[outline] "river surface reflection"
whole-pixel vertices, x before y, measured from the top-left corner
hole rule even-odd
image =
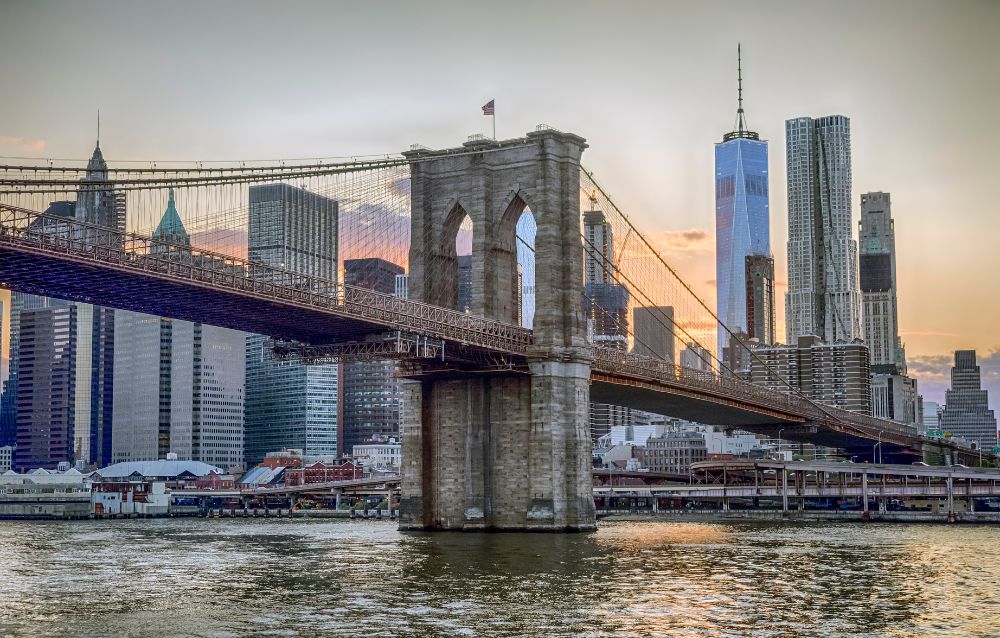
[[[943,526],[629,522],[604,524],[590,535],[399,533],[390,522],[294,520],[161,519],[149,520],[74,522],[0,522],[0,636],[461,636],[881,636],[1000,636],[1000,530],[988,527]]]

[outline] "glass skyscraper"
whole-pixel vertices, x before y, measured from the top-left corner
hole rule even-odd
[[[753,255],[770,256],[768,178],[768,143],[759,139],[758,133],[747,129],[742,104],[742,88],[741,65],[738,65],[739,92],[736,129],[724,135],[722,143],[717,143],[715,149],[717,313],[721,322],[734,333],[746,334],[748,330],[746,288],[746,257]],[[729,344],[729,333],[720,326],[718,338],[718,354],[720,358]]]
[[[351,454],[353,447],[371,440],[376,436],[399,436],[399,430],[403,398],[397,373],[399,369],[398,362],[389,360],[358,360],[345,362],[341,367],[342,426],[341,431],[343,441],[342,452]],[[344,260],[344,281],[346,285],[364,288],[387,294],[394,294],[396,278],[405,271],[401,266],[380,258]]]
[[[246,413],[245,432],[247,465],[251,467],[261,461],[267,452],[288,448],[301,449],[304,455],[312,457],[337,456],[340,403],[338,364],[308,365],[296,359],[278,360],[267,346],[265,336],[251,334],[246,337]],[[248,248],[250,260],[332,282],[337,281],[338,201],[286,184],[269,184],[250,187]]]
[[[181,460],[197,460],[228,469],[242,466],[244,461],[244,333],[230,329],[120,310],[115,312],[114,372],[112,457],[115,462],[164,459],[171,451]],[[153,235],[152,254],[190,255],[190,238],[178,214],[172,189],[163,217]]]

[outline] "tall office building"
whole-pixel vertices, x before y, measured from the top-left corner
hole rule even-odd
[[[587,321],[588,333],[595,344],[627,350],[629,337],[629,294],[627,289],[616,282],[613,229],[602,211],[592,210],[583,212],[584,234],[584,293],[582,308]],[[620,406],[591,402],[590,407],[591,434],[594,441],[611,431],[611,427],[633,424],[634,410]]]
[[[711,372],[713,368],[713,360],[711,352],[707,349],[693,342],[688,342],[680,355],[679,362],[680,367],[692,370],[707,372]]]
[[[981,371],[977,363],[975,350],[955,351],[955,364],[951,371],[951,388],[945,392],[945,406],[941,416],[941,429],[955,436],[986,446],[995,445],[997,441],[997,423],[993,410],[989,409],[987,391],[981,387]]]
[[[30,294],[12,291],[11,296],[9,328],[9,343],[8,378],[4,387],[3,401],[0,407],[0,445],[14,445],[16,441],[18,400],[20,318],[22,310],[42,307],[51,304],[64,304],[68,302]],[[51,203],[45,212],[46,216],[72,218],[75,214],[75,201],[57,201]],[[32,222],[30,229],[35,232],[44,232],[47,218],[39,218]]]
[[[624,350],[628,348],[629,326],[628,310],[629,306],[629,292],[624,286],[617,284],[594,283],[585,285],[583,304],[583,311],[588,323],[588,328],[594,343]]]
[[[225,468],[242,467],[244,462],[244,392],[245,358],[244,332],[128,311],[116,311],[115,316],[114,379],[114,405],[112,421],[112,457],[115,462],[164,459],[172,451],[181,460],[196,460]],[[190,238],[177,212],[171,190],[165,212],[153,235],[153,254],[190,246]]]
[[[249,190],[248,260],[336,283],[338,263],[338,201],[290,185],[278,183],[252,186]]]
[[[70,303],[32,296],[19,302],[18,384],[14,464],[19,470],[37,467],[54,468],[62,461],[104,464],[109,459],[111,430],[111,340],[107,337],[113,333],[113,314],[110,310],[88,304]]]
[[[865,339],[870,351],[873,370],[885,374],[906,374],[905,352],[898,333],[894,224],[889,193],[874,192],[861,195],[861,218],[859,224],[860,257],[859,270],[863,310]]]
[[[461,255],[457,257],[458,275],[457,298],[457,310],[467,313],[471,312],[472,306],[472,255]]]
[[[920,424],[923,415],[918,411],[918,387],[917,380],[903,375],[878,373],[873,370],[871,377],[872,400],[873,416],[897,421],[908,424],[915,425]]]
[[[246,339],[246,413],[245,428],[246,460],[248,467],[259,463],[267,452],[288,448],[302,449],[306,456],[336,456],[338,452],[339,398],[338,364],[307,365],[296,359],[278,360],[268,347],[264,335],[248,335]],[[270,184],[250,187],[248,247],[250,260],[321,279],[316,285],[322,288],[335,286],[337,278],[338,205],[335,200],[286,184]]]
[[[345,285],[363,288],[391,295],[395,293],[395,286],[396,278],[404,273],[403,267],[380,258],[361,258],[344,260],[344,267]]]
[[[777,341],[775,325],[774,276],[774,258],[766,255],[747,255],[745,264],[747,335],[748,339],[755,339],[760,345],[773,345]]]
[[[799,337],[796,345],[765,347],[758,348],[751,363],[751,379],[753,383],[766,386],[786,393],[797,392],[814,401],[852,411],[867,414],[872,414],[872,399],[869,354],[866,345],[859,340],[847,343],[825,344],[816,336]]]
[[[722,323],[733,333],[748,333],[746,260],[749,255],[769,257],[771,253],[769,237],[768,160],[768,144],[760,139],[758,133],[747,129],[742,101],[742,78],[741,65],[738,59],[738,105],[735,130],[725,134],[722,142],[715,145],[717,315]],[[729,345],[729,332],[719,326],[718,353],[721,358]]]
[[[737,332],[729,336],[728,344],[721,353],[722,373],[728,376],[735,376],[744,380],[749,380],[750,374],[750,365],[752,357],[752,352],[759,348],[760,344],[755,340],[751,340],[746,332]]]
[[[2,388],[2,393],[0,393],[0,447],[9,446],[12,448],[16,439],[16,422],[6,417],[9,385],[9,378],[3,381]],[[0,352],[3,352],[3,342],[4,328],[2,319],[3,315],[3,304],[0,302]]]
[[[172,451],[181,460],[196,460],[225,468],[242,467],[244,462],[244,332],[128,311],[117,311],[115,315],[114,397],[112,455],[114,462],[163,459]]]
[[[75,213],[76,221],[95,225],[124,234],[126,220],[125,193],[112,190],[105,183],[108,179],[108,168],[103,156],[98,140],[77,194]],[[103,230],[87,229],[82,231],[84,237],[88,242],[110,245],[121,245],[124,237],[112,235]]]
[[[398,436],[402,406],[402,394],[398,376],[398,362],[386,360],[358,361],[345,362],[342,366],[341,384],[343,408],[342,413],[343,452],[350,453],[353,447],[370,440],[377,435]],[[404,269],[400,266],[379,258],[344,260],[345,284],[362,287],[388,294],[394,294],[397,278],[403,274]]]
[[[19,383],[16,443],[13,465],[18,470],[40,467],[55,468],[59,463],[73,460],[73,441],[76,435],[76,369],[78,340],[76,330],[78,326],[77,305],[67,304],[61,306],[22,311],[21,316],[19,353]]]
[[[786,343],[796,343],[800,336],[816,335],[826,343],[849,342],[862,337],[857,243],[853,236],[851,201],[851,160],[850,119],[843,116],[835,115],[815,119],[806,117],[786,120],[787,187],[788,199],[788,291],[786,295]]]
[[[8,437],[13,426],[15,440],[26,447],[15,453],[15,466],[22,469],[35,466],[49,467],[62,461],[77,461],[102,465],[110,462],[112,419],[114,313],[113,309],[14,292],[11,305],[10,371],[2,417]],[[108,170],[98,143],[89,162],[75,201],[53,201],[45,212],[50,216],[70,218],[104,227],[80,232],[80,239],[111,245],[120,244],[125,222],[125,197],[102,183],[108,179]],[[32,231],[43,233],[57,230],[44,217],[32,222]],[[46,440],[52,449],[43,450]]]
[[[633,322],[634,338],[633,353],[664,360],[672,363],[676,361],[675,349],[674,318],[674,308],[670,306],[648,307],[636,306],[633,310]]]
[[[167,206],[163,215],[152,235],[152,249],[154,253],[167,250],[167,244],[171,247],[190,248],[191,244],[190,237],[177,211],[173,189],[169,189]]]
[[[895,240],[889,193],[871,192],[861,195],[861,218],[859,222],[859,276],[862,302],[865,340],[870,352],[872,372],[873,408],[875,416],[892,419],[906,423],[918,423],[923,419],[918,410],[917,381],[907,376],[905,353],[898,329]]]
[[[940,435],[941,421],[943,410],[943,406],[937,402],[924,400],[922,403],[922,410],[921,433],[931,435]]]
[[[629,294],[627,289],[618,283],[615,277],[615,266],[613,229],[601,210],[584,211],[584,289],[583,310],[594,342],[622,349],[627,349],[629,330]]]
[[[398,274],[395,278],[394,296],[401,299],[408,299],[408,274]]]
[[[613,276],[614,258],[613,230],[602,211],[592,210],[583,212],[584,228],[585,284],[612,284],[616,281]]]

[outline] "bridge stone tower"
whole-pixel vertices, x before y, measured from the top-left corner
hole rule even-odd
[[[591,356],[582,311],[583,252],[580,234],[579,162],[586,141],[575,135],[542,129],[523,138],[498,142],[487,140],[466,143],[463,148],[440,151],[415,150],[405,154],[411,162],[412,204],[409,298],[445,307],[458,307],[456,236],[466,213],[473,222],[472,277],[472,314],[517,324],[515,227],[526,207],[536,218],[534,341],[526,372],[425,369],[404,382],[404,412],[402,422],[403,471],[400,525],[402,529],[474,530],[485,529],[564,531],[594,529],[589,421],[589,384]]]

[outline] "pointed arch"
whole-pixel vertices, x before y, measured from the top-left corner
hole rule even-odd
[[[512,234],[525,209],[529,209],[537,220],[538,209],[531,205],[531,197],[526,191],[515,184],[504,200],[499,209],[501,212],[498,219],[497,231],[499,237],[506,237]]]
[[[440,243],[438,250],[441,255],[450,256],[456,256],[456,241],[458,234],[465,219],[467,217],[472,221],[473,229],[473,233],[475,233],[475,221],[470,214],[459,198],[456,197],[451,200],[445,208],[448,212],[445,217],[441,232]]]

